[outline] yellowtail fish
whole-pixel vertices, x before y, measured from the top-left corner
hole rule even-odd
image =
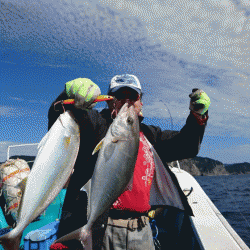
[[[80,142],[80,137],[79,126],[75,121],[70,111],[66,111],[65,113],[61,114],[48,132],[41,141],[38,147],[39,147],[38,153],[36,157],[31,171],[28,177],[25,190],[23,195],[16,227],[11,231],[0,238],[0,244],[6,249],[11,250],[15,250],[19,249],[20,240],[23,232],[27,226],[47,208],[59,193],[69,178],[75,163],[79,148]]]
[[[104,212],[108,210],[115,201],[124,191],[132,178],[137,157],[139,145],[139,122],[133,106],[128,107],[126,102],[121,109],[113,122],[110,126],[104,139],[101,147],[97,146],[100,150],[91,181],[90,200],[90,206],[88,219],[88,223],[84,226],[66,235],[55,241],[56,242],[62,242],[74,239],[80,240],[84,246],[85,250],[92,249],[92,229],[93,225],[96,221]]]

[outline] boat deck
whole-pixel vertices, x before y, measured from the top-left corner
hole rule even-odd
[[[194,217],[190,217],[191,222],[197,239],[199,242],[201,249],[212,250],[236,250],[238,249],[249,250],[248,246],[244,242],[234,230],[215,206],[203,190],[195,179],[195,178],[185,171],[177,168],[170,169],[174,172],[178,180],[182,190],[191,190],[192,187],[194,189],[188,197],[188,201],[194,213]]]

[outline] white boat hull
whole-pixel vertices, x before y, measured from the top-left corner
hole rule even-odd
[[[209,198],[195,179],[195,178],[185,171],[174,167],[175,168],[171,168],[172,171],[176,176],[183,191],[184,190],[191,190],[191,186],[194,189],[188,197],[188,201],[193,211],[194,216],[190,216],[191,223],[196,237],[200,245],[200,249],[213,250],[249,250],[248,246],[244,242],[234,230],[215,206]]]

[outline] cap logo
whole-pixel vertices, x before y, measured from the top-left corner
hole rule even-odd
[[[122,79],[118,79],[118,80],[115,81],[117,82],[126,82]]]
[[[117,75],[112,78],[111,81],[109,88],[109,90],[115,89],[119,87],[126,86],[128,86],[141,92],[141,86],[139,81],[137,77],[133,75],[125,74],[123,75]]]

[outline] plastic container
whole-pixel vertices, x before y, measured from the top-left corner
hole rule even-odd
[[[67,190],[63,189],[42,215],[41,215],[24,230],[20,246],[20,249],[49,249],[50,244],[54,241],[57,229],[58,231],[59,220],[61,216],[61,212],[64,200]],[[9,229],[7,229],[8,226],[1,208],[0,209],[0,235],[7,233]],[[31,238],[33,239],[25,239],[28,234],[38,230],[42,230],[45,226],[45,230],[38,234],[34,234]],[[0,250],[3,250],[3,248],[0,244]],[[36,236],[39,241],[35,242]],[[26,247],[23,246],[26,241]],[[51,225],[48,227],[46,226]],[[51,239],[48,238],[51,237]],[[49,230],[46,229],[51,229]]]
[[[58,228],[59,224],[59,220],[57,220],[44,226],[36,230],[32,231],[25,236],[24,241],[24,250],[33,250],[37,249],[42,250],[49,250],[50,245],[54,242],[53,241],[57,239],[57,235],[56,235]]]

